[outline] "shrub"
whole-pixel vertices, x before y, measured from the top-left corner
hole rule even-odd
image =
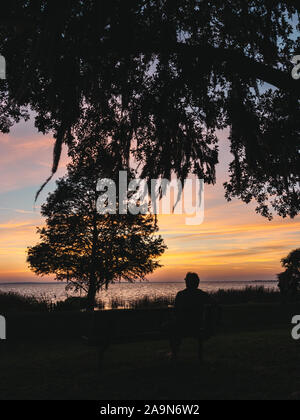
[[[9,292],[8,293],[0,292],[0,303],[1,313],[6,313],[19,311],[19,312],[23,311],[38,312],[45,312],[51,310],[51,302],[45,297],[40,297],[40,298],[33,296],[24,296],[17,293]]]

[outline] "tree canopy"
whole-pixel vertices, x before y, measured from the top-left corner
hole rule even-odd
[[[182,179],[192,172],[209,184],[216,181],[215,167],[218,162],[218,145],[217,130],[231,127],[231,149],[234,159],[230,167],[230,180],[225,185],[227,199],[238,197],[247,203],[254,199],[258,202],[257,211],[270,218],[273,208],[279,215],[295,217],[300,211],[299,175],[300,121],[299,116],[300,82],[291,77],[292,65],[291,60],[300,48],[299,25],[299,2],[295,0],[278,1],[274,0],[102,0],[20,1],[13,0],[2,6],[0,22],[1,33],[0,48],[8,63],[7,81],[0,82],[0,130],[6,133],[15,121],[28,117],[28,106],[36,113],[36,126],[42,133],[53,132],[56,140],[52,173],[58,168],[62,144],[66,143],[71,148],[83,131],[88,131],[100,148],[109,145],[113,157],[121,165],[128,164],[131,154],[141,166],[143,178],[169,178],[172,172]]]
[[[45,227],[38,229],[41,241],[37,245],[28,249],[28,262],[32,270],[38,275],[44,275],[55,274],[57,281],[68,281],[68,289],[82,290],[87,293],[89,307],[93,308],[96,294],[102,287],[108,287],[110,283],[123,279],[129,281],[145,280],[146,275],[151,273],[161,266],[156,259],[163,254],[166,248],[162,238],[157,233],[158,229],[154,217],[150,215],[140,215],[98,214],[97,203],[101,192],[97,191],[99,178],[105,177],[93,154],[89,154],[84,161],[84,166],[79,168],[74,164],[69,165],[68,174],[57,182],[57,189],[48,198],[42,209],[42,214],[46,219]]]
[[[281,260],[282,265],[286,270],[278,275],[279,283],[279,287],[282,293],[294,295],[298,292],[299,288],[300,280],[300,248],[293,251],[285,258]]]
[[[287,270],[291,270],[295,272],[295,274],[297,274],[300,280],[300,248],[291,252],[286,258],[282,259],[282,263],[283,267],[287,269]]]

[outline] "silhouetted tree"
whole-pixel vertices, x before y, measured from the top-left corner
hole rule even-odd
[[[296,295],[299,289],[300,277],[300,249],[296,249],[289,254],[286,258],[282,259],[282,265],[286,270],[278,275],[279,283],[279,288],[284,298],[293,297]]]
[[[166,248],[161,237],[157,235],[157,226],[154,219],[151,215],[113,215],[109,214],[101,215],[97,210],[97,201],[101,193],[96,191],[99,178],[107,177],[97,164],[97,160],[90,150],[91,154],[82,158],[84,165],[78,168],[74,163],[68,166],[68,175],[58,181],[56,190],[48,197],[47,201],[42,207],[42,214],[46,219],[46,226],[37,230],[40,236],[40,243],[28,249],[28,261],[31,268],[37,275],[44,275],[55,274],[57,281],[68,281],[68,288],[85,291],[87,295],[88,309],[94,309],[96,293],[103,287],[108,287],[110,283],[123,279],[129,281],[144,280],[146,275],[152,272],[160,266],[157,258],[164,253]]]
[[[230,181],[225,185],[227,199],[238,197],[248,204],[253,199],[258,202],[257,212],[271,218],[270,204],[279,215],[293,217],[299,213],[300,123],[299,114],[300,82],[291,77],[291,58],[300,50],[299,33],[295,28],[299,18],[299,0],[158,0],[90,0],[34,1],[12,1],[2,6],[0,22],[1,28],[0,51],[6,57],[8,65],[8,80],[0,82],[0,129],[5,133],[14,121],[26,116],[27,105],[36,113],[36,126],[43,133],[54,132],[56,143],[54,152],[53,173],[57,170],[63,142],[72,148],[75,140],[83,128],[95,134],[95,141],[110,141],[115,159],[127,163],[131,152],[143,168],[142,176],[146,178],[169,177],[173,171],[182,179],[191,171],[208,183],[215,183],[215,167],[218,161],[217,130],[231,126],[231,148],[234,158],[230,168]]]

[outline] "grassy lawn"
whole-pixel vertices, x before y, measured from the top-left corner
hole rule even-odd
[[[199,365],[196,358],[196,347],[193,341],[187,340],[184,344],[180,361],[176,367],[161,358],[160,352],[168,349],[167,342],[161,342],[113,346],[106,356],[104,372],[99,375],[96,371],[96,354],[95,349],[87,347],[79,341],[63,340],[31,342],[19,342],[16,347],[11,341],[7,348],[2,350],[0,362],[1,375],[0,382],[0,399],[183,399],[288,399],[293,393],[300,392],[300,351],[299,344],[290,338],[290,332],[288,328],[263,331],[229,333],[225,335],[219,335],[207,342],[205,347],[206,359],[203,366]]]

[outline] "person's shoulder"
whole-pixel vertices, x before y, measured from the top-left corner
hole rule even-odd
[[[209,300],[211,299],[211,297],[208,293],[203,291],[204,290],[198,289],[197,292],[198,296],[202,298],[202,299]]]
[[[197,289],[197,292],[199,295],[208,296],[208,293],[200,289]]]
[[[180,297],[185,295],[186,294],[186,290],[182,290],[177,293],[177,297]]]

